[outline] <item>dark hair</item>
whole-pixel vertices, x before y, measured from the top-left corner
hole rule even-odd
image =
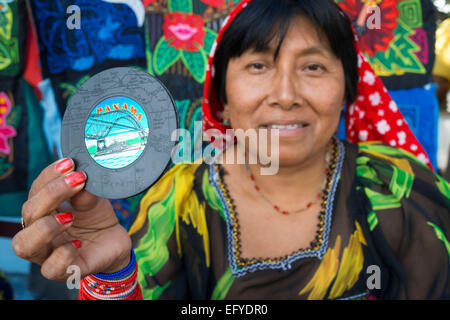
[[[277,39],[278,43],[275,53],[275,60],[293,18],[300,16],[309,18],[318,31],[319,35],[323,34],[327,37],[333,53],[342,61],[345,78],[345,89],[347,103],[352,104],[357,96],[357,83],[358,79],[357,60],[357,55],[354,43],[354,37],[350,21],[346,15],[342,13],[333,0],[253,0],[238,15],[225,32],[219,44],[214,59],[215,73],[213,84],[216,95],[222,104],[226,104],[225,82],[228,63],[231,58],[238,57],[248,50],[253,48],[257,53],[266,50],[273,39]]]

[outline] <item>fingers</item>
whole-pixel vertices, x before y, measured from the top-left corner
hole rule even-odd
[[[43,262],[50,254],[53,249],[52,246],[52,241],[58,236],[68,229],[73,223],[73,213],[59,213],[61,214],[52,215],[41,218],[36,221],[28,227],[16,234],[12,241],[12,246],[15,253],[22,258],[39,264]]]
[[[40,190],[36,191],[32,197],[25,202],[22,208],[22,216],[26,227],[31,226],[33,222],[55,210],[61,203],[69,199],[82,190],[84,186],[87,176],[82,172],[72,172],[68,175],[64,176],[60,176],[51,180],[46,184],[42,186]]]
[[[79,240],[75,240],[60,246],[54,250],[50,256],[44,262],[41,267],[41,272],[44,277],[50,280],[59,281],[65,280],[68,276],[67,272],[68,268],[79,255],[79,250],[82,244]]]
[[[41,188],[49,182],[59,177],[64,174],[67,175],[74,170],[74,163],[72,159],[67,158],[63,158],[51,164],[45,168],[33,182],[29,194],[29,198],[33,197]]]

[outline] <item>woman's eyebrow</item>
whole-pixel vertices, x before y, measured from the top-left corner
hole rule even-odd
[[[297,57],[301,57],[313,55],[320,55],[326,58],[328,58],[333,55],[332,51],[328,48],[326,46],[320,45],[313,45],[302,49],[297,53],[296,54]],[[253,47],[248,53],[251,55],[262,55],[267,55],[274,56],[277,48],[271,45],[269,45],[264,48],[257,50]]]
[[[317,46],[311,46],[301,50],[300,52],[299,50],[298,56],[303,56],[317,54],[323,55],[328,57],[331,52],[327,47],[323,46],[319,45],[321,46],[315,45]]]
[[[330,49],[322,45],[314,45],[300,50],[296,55],[299,56],[305,56],[317,54],[327,57],[329,57],[332,52]],[[250,52],[252,54],[266,54],[273,55],[277,49],[273,46],[268,46],[260,50],[256,50],[254,47]]]

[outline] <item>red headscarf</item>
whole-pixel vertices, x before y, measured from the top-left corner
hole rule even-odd
[[[359,79],[357,87],[358,94],[355,102],[348,107],[345,115],[347,140],[353,143],[364,141],[380,141],[393,146],[401,148],[413,154],[432,169],[431,163],[424,149],[415,136],[395,103],[380,79],[375,73],[364,55],[360,50],[357,36],[353,28],[355,39],[355,47],[358,58],[358,69]],[[221,121],[223,108],[214,91],[212,80],[214,76],[214,68],[213,61],[217,46],[228,27],[239,13],[244,9],[251,0],[243,0],[228,16],[223,23],[209,55],[204,88],[204,97],[202,106],[203,118],[203,130],[218,129],[225,141],[230,142],[230,138],[225,135],[226,129],[232,129]]]

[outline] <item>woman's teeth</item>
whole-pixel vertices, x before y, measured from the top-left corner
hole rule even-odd
[[[307,125],[303,124],[296,124],[286,125],[282,125],[272,124],[274,125],[269,125],[268,128],[275,129],[286,129],[290,130],[304,127]]]

